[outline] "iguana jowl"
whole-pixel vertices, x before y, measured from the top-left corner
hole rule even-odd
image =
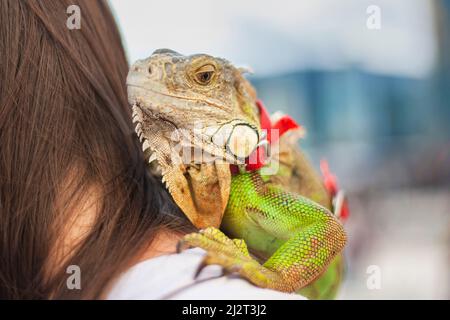
[[[156,167],[175,201],[197,228],[206,228],[184,237],[180,246],[198,246],[208,251],[203,264],[220,264],[226,271],[236,272],[256,285],[289,292],[303,288],[322,275],[331,262],[335,272],[340,266],[339,254],[346,242],[346,236],[342,226],[330,210],[330,199],[318,178],[294,144],[280,140],[280,158],[284,173],[272,177],[261,175],[259,170],[230,175],[230,164],[247,157],[263,141],[254,89],[242,75],[242,71],[225,60],[205,55],[184,56],[169,49],[161,49],[154,52],[149,58],[138,61],[132,66],[127,79],[129,101],[133,108],[133,120],[137,123],[136,130],[151,161],[156,159]],[[186,149],[193,152],[200,150],[204,156],[200,162],[185,157]],[[330,283],[326,281],[327,294],[333,295],[333,283],[339,280],[339,276]],[[225,234],[217,229],[222,222],[221,228]],[[227,236],[244,240],[231,239]]]

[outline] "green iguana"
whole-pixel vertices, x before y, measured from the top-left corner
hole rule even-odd
[[[158,49],[147,59],[137,61],[132,65],[127,80],[129,102],[132,106],[136,131],[142,143],[153,173],[161,176],[174,200],[200,232],[185,235],[179,246],[180,250],[190,246],[203,248],[207,253],[202,265],[215,264],[221,265],[225,271],[237,273],[257,286],[288,292],[298,291],[311,298],[333,298],[341,279],[342,267],[341,252],[346,242],[346,235],[341,224],[331,211],[331,199],[323,184],[295,143],[287,134],[279,138],[277,158],[279,169],[276,175],[264,174],[263,169],[245,171],[245,160],[267,143],[267,133],[261,129],[260,116],[255,90],[243,76],[244,70],[235,67],[226,60],[203,54],[185,56],[168,49]],[[230,168],[241,168],[232,174]],[[272,158],[268,166],[275,162]]]

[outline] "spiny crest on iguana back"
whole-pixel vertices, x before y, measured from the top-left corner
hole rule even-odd
[[[143,149],[149,153],[150,161],[156,160],[162,176],[174,200],[195,226],[200,228],[208,226],[219,226],[228,200],[231,177],[228,163],[235,163],[247,157],[256,147],[261,139],[255,91],[248,81],[243,77],[241,71],[226,60],[203,54],[185,56],[169,49],[158,49],[149,58],[135,62],[131,67],[127,80],[129,102],[133,107],[133,120],[136,124],[136,131],[143,144]]]

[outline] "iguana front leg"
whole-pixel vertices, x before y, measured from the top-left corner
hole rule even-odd
[[[280,291],[293,292],[307,285],[321,274],[332,260],[344,248],[346,237],[343,228],[333,215],[325,208],[301,196],[285,192],[275,185],[264,183],[258,172],[238,174],[232,178],[230,198],[224,217],[222,228],[231,237],[245,238],[249,246],[257,251],[266,252],[273,252],[269,259],[262,264],[235,246],[232,240],[218,241],[217,237],[210,236],[221,231],[209,231],[199,234],[189,234],[183,238],[183,246],[189,245],[204,248],[207,252],[204,264],[220,264],[226,271],[236,272],[257,286],[275,289]]]
[[[178,244],[177,251],[179,252],[188,247],[200,247],[208,252],[197,270],[197,275],[206,265],[221,265],[226,273],[231,273],[236,272],[256,285],[260,287],[268,287],[283,291],[293,291],[283,287],[285,282],[281,274],[264,267],[255,259],[250,254],[244,240],[240,239],[230,239],[218,229],[213,227],[200,230],[198,233],[192,233],[185,236]]]

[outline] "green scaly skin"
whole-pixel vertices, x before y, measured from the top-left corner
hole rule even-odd
[[[201,247],[208,252],[203,265],[220,264],[226,271],[236,272],[258,286],[286,292],[294,292],[304,288],[299,292],[311,298],[332,298],[336,290],[334,290],[339,279],[341,263],[340,253],[346,243],[346,235],[341,224],[329,210],[302,196],[286,192],[279,186],[263,180],[258,171],[240,173],[232,177],[230,196],[221,226],[225,234],[213,227],[185,236],[181,245]],[[247,246],[250,250],[263,264],[250,255]],[[228,237],[246,240],[231,240]],[[331,267],[327,269],[331,262]]]

